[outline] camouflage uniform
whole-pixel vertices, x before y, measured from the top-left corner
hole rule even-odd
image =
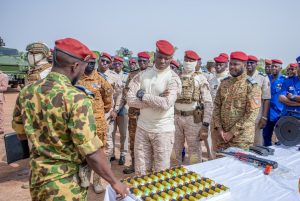
[[[3,108],[4,102],[5,100],[3,91],[4,93],[7,90],[8,86],[8,80],[9,82],[8,76],[0,71],[0,134],[3,134],[4,132],[4,112]]]
[[[77,84],[82,86],[89,90],[90,91],[95,95],[95,97],[93,101],[93,109],[95,117],[96,123],[96,132],[98,136],[103,143],[104,146],[106,146],[107,130],[107,123],[105,117],[105,113],[109,112],[112,106],[112,96],[113,90],[110,84],[94,70],[91,75],[88,76],[84,74],[80,79]]]
[[[254,74],[250,77],[252,78],[257,82],[259,87],[261,90],[261,97],[262,101],[271,99],[271,94],[270,83],[269,79],[266,74],[263,73],[256,70],[255,70]],[[261,105],[258,116],[257,116],[255,124],[255,131],[254,144],[258,145],[262,145],[263,144],[262,133],[263,129],[259,129],[258,126],[258,124],[262,116],[263,109],[263,105]]]
[[[200,136],[199,132],[201,128],[203,122],[210,123],[212,112],[212,100],[209,89],[209,85],[206,78],[203,74],[187,74],[183,73],[180,77],[181,77],[182,87],[182,94],[178,98],[175,105],[175,138],[173,150],[174,150],[174,156],[172,153],[172,157],[175,157],[176,163],[177,165],[181,165],[182,154],[182,150],[184,146],[185,141],[187,142],[188,148],[189,164],[193,164],[197,163],[202,162],[202,150],[200,140]],[[204,106],[201,122],[194,122],[193,114],[197,106],[201,106],[199,105]]]
[[[42,72],[52,67],[52,65],[48,63],[49,64],[44,64],[39,66],[31,67],[29,71],[28,70],[27,79],[27,84],[31,84],[43,78],[41,75]]]
[[[31,174],[30,179],[30,188],[32,200],[87,200],[87,188],[81,188],[78,179],[78,169],[84,162],[85,156],[96,151],[102,146],[102,142],[96,134],[96,126],[92,107],[91,98],[81,91],[74,87],[66,76],[52,71],[46,78],[38,81],[31,85],[26,86],[20,93],[17,99],[13,115],[12,128],[20,135],[25,135],[32,144],[30,159]]]
[[[106,80],[110,83],[113,89],[113,106],[111,110],[111,111],[105,114],[105,119],[107,119],[108,126],[107,145],[107,152],[108,158],[113,157],[114,155],[115,142],[113,134],[115,129],[116,129],[116,121],[113,122],[109,119],[110,113],[112,110],[117,111],[119,111],[121,107],[122,99],[122,81],[117,73],[113,71],[108,69],[104,73],[100,72],[99,74]],[[123,151],[125,150],[121,150],[121,152]]]
[[[177,74],[169,68],[162,70],[158,70],[154,67],[145,70],[136,75],[129,84],[129,88],[127,100],[129,107],[140,108],[140,115],[138,119],[137,127],[134,146],[135,170],[137,174],[144,174],[152,170],[152,168],[156,171],[170,167],[170,158],[173,147],[175,126],[174,123],[174,105],[177,98],[177,95],[181,93],[181,82]],[[146,90],[141,102],[136,96],[136,93],[140,89]],[[160,96],[167,88],[169,92],[169,95],[165,97]]]
[[[213,143],[213,150],[215,151],[221,148],[227,148],[233,146],[243,148],[248,148],[252,144],[254,139],[255,121],[260,107],[261,97],[261,91],[258,85],[255,80],[251,78],[247,78],[247,74],[243,72],[243,74],[237,77],[229,77],[223,80],[220,85],[214,102],[213,119]],[[218,128],[222,128],[224,132],[230,132],[235,136],[226,144],[220,135],[219,137],[216,132]]]
[[[230,75],[228,70],[223,71],[225,72],[220,73],[216,73],[214,77],[209,81],[210,88],[210,92],[212,97],[212,100],[214,100],[219,86],[222,80],[226,78]]]

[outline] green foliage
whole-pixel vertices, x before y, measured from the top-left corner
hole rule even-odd
[[[116,55],[118,55],[118,56],[123,58],[126,57],[131,58],[133,54],[134,53],[127,48],[123,47],[120,48],[120,49],[116,51]]]

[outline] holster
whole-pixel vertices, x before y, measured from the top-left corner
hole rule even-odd
[[[193,113],[193,117],[194,123],[199,123],[203,122],[203,118],[204,108],[202,104],[199,104],[196,108]]]

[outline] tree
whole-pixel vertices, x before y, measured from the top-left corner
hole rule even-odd
[[[129,48],[121,47],[120,49],[116,51],[116,55],[118,55],[120,57],[125,58],[123,57],[131,58],[133,54],[133,52],[128,49]]]

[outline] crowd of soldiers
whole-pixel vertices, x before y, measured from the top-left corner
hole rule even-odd
[[[29,73],[29,83],[19,94],[14,111],[12,125],[21,140],[29,139],[31,152],[30,161],[31,170],[30,185],[32,200],[50,200],[57,198],[86,200],[89,183],[89,169],[93,170],[93,186],[96,194],[104,191],[100,176],[111,184],[114,190],[123,198],[128,194],[128,187],[117,180],[110,169],[110,162],[116,160],[115,153],[116,130],[120,133],[120,148],[119,165],[124,165],[129,141],[131,158],[131,165],[122,171],[126,174],[134,173],[140,175],[153,171],[159,171],[174,165],[181,165],[184,159],[182,153],[186,142],[188,158],[186,164],[202,163],[202,153],[201,140],[205,145],[210,159],[216,158],[216,150],[234,146],[245,149],[254,144],[271,146],[274,127],[280,116],[293,115],[300,119],[300,80],[298,76],[300,69],[299,64],[289,64],[286,76],[280,74],[283,62],[279,59],[265,60],[265,73],[257,71],[258,58],[240,51],[234,52],[229,55],[222,53],[215,57],[213,62],[208,61],[207,72],[201,69],[201,57],[193,50],[185,51],[182,72],[178,62],[173,59],[175,49],[171,43],[165,40],[156,41],[156,49],[153,65],[150,65],[150,56],[147,51],[137,53],[137,59],[128,60],[130,72],[123,72],[124,58],[103,52],[98,57],[87,47],[76,39],[66,38],[55,42],[54,50],[50,50],[44,43],[33,43],[27,46],[28,60],[32,67]],[[4,90],[1,83],[0,92]],[[300,64],[300,56],[296,60]],[[0,105],[2,101],[0,93]]]

